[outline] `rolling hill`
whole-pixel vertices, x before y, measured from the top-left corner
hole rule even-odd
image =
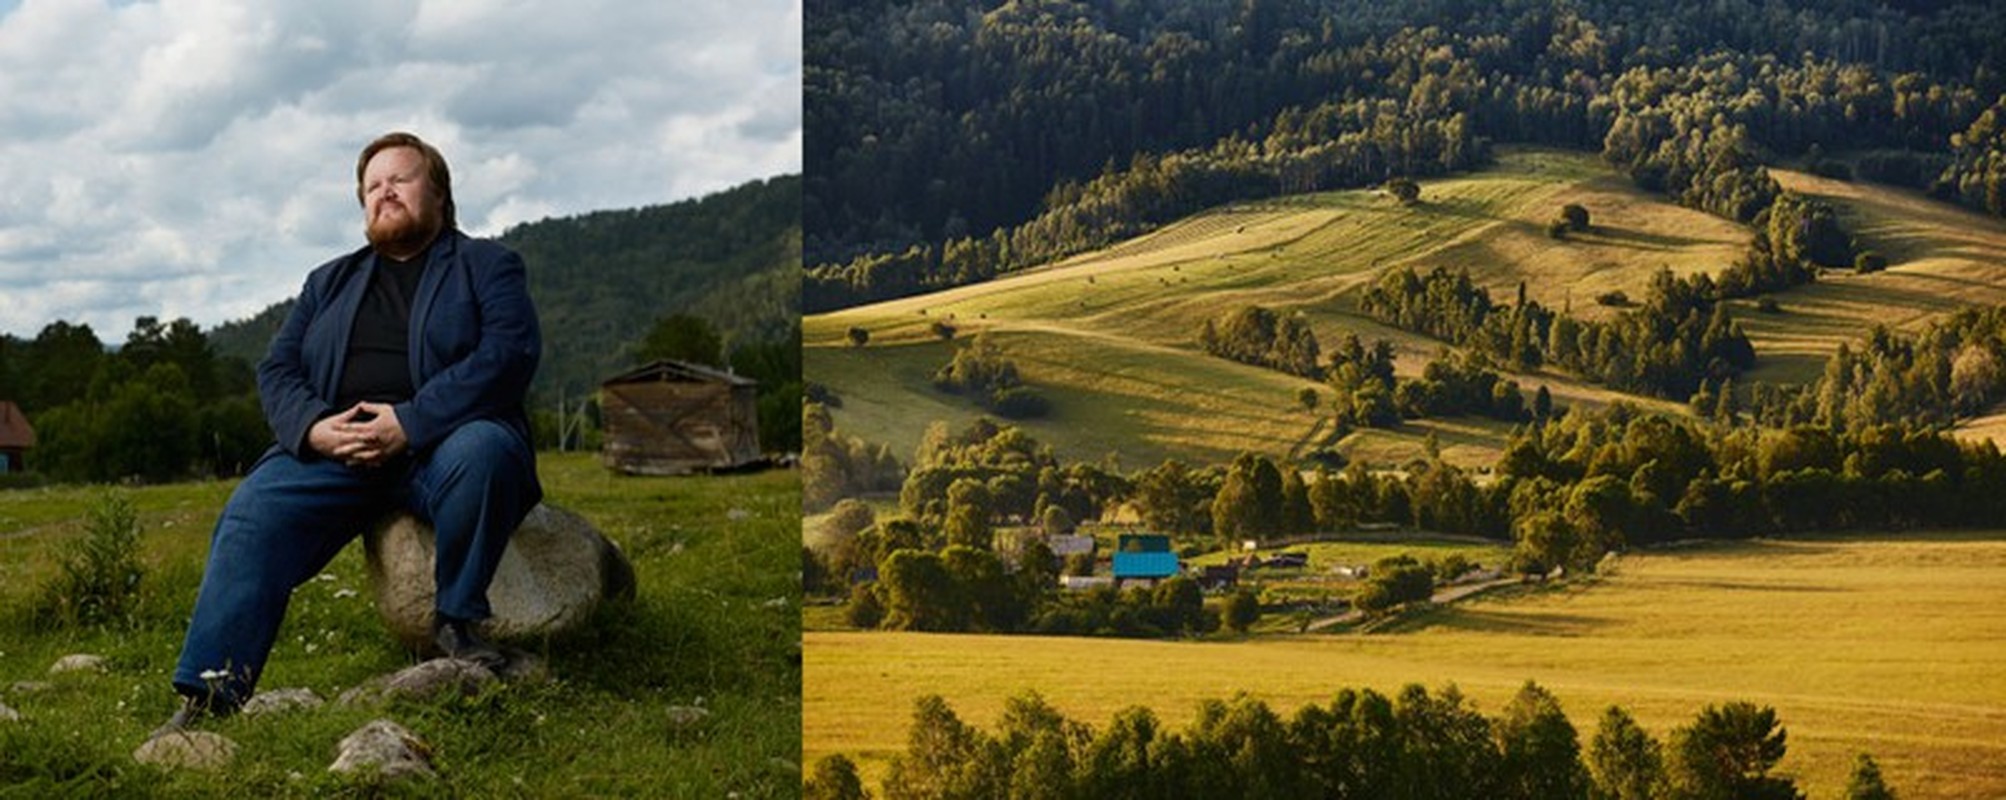
[[[1488,467],[1510,426],[1479,419],[1414,420],[1393,431],[1365,430],[1331,443],[1323,420],[1296,405],[1296,392],[1315,382],[1207,356],[1195,338],[1204,322],[1251,303],[1304,316],[1326,347],[1347,332],[1395,343],[1400,374],[1415,375],[1442,343],[1378,323],[1358,312],[1358,297],[1389,268],[1464,268],[1497,299],[1508,301],[1523,280],[1529,298],[1586,319],[1614,314],[1592,298],[1610,290],[1641,298],[1653,272],[1717,272],[1740,256],[1751,235],[1745,228],[1643,192],[1588,153],[1506,149],[1487,170],[1423,183],[1422,203],[1409,208],[1376,191],[1344,191],[1223,205],[1106,249],[989,282],[808,317],[804,322],[805,373],[843,398],[835,420],[843,430],[908,454],[930,418],[962,424],[981,410],[929,387],[928,378],[952,352],[930,329],[936,320],[955,326],[958,340],[985,331],[1052,402],[1053,415],[1024,427],[1069,459],[1099,459],[1113,452],[1126,468],[1141,468],[1171,457],[1218,463],[1245,449],[1292,456],[1329,443],[1350,457],[1386,463],[1417,457],[1433,432],[1451,463]],[[1777,294],[1783,313],[1759,314],[1751,300],[1732,306],[1758,350],[1757,380],[1798,381],[1815,378],[1825,355],[1878,322],[1909,331],[1965,305],[2006,300],[2006,223],[1929,201],[1914,192],[1777,171],[1785,185],[1836,204],[1863,246],[1887,254],[1891,268],[1868,276],[1835,271],[1817,283]],[[1669,411],[1680,404],[1623,395],[1548,369],[1515,377],[1528,392],[1546,384],[1560,405],[1629,401]],[[1546,225],[1566,203],[1580,203],[1593,213],[1593,229],[1560,242],[1546,236]],[[852,348],[845,337],[852,326],[869,330],[868,346]]]

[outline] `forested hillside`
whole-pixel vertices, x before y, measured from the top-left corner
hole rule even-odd
[[[1730,2],[1668,6],[1615,2],[1401,2],[1090,3],[937,1],[912,4],[820,4],[807,38],[806,302],[811,312],[957,285],[1109,244],[1224,201],[1375,184],[1392,178],[1434,175],[1482,164],[1493,141],[1597,149],[1641,186],[1722,216],[1750,223],[1783,193],[1762,167],[1778,158],[1809,157],[1815,167],[1841,148],[1857,157],[1824,166],[1919,188],[1998,214],[2006,210],[2006,116],[2000,8],[1978,3]],[[1820,210],[1791,206],[1805,220]]]

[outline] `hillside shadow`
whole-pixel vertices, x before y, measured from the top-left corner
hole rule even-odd
[[[1592,226],[1586,233],[1570,233],[1568,237],[1586,244],[1597,244],[1626,249],[1654,252],[1672,252],[1686,249],[1719,246],[1721,242],[1698,238],[1645,232],[1627,229]]]
[[[1661,580],[1653,582],[1661,586],[1733,592],[1811,593],[1815,594],[1834,593],[1846,593],[1854,590],[1839,587],[1756,581],[1741,581],[1721,579],[1691,579],[1687,580]]]
[[[1380,629],[1388,633],[1406,633],[1427,630],[1507,635],[1573,638],[1591,635],[1614,626],[1620,621],[1610,618],[1580,614],[1530,613],[1436,607]]]

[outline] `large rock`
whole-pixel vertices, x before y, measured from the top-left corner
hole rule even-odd
[[[488,636],[503,638],[560,633],[578,627],[603,601],[632,598],[636,581],[631,564],[617,547],[576,514],[543,504],[536,506],[511,538],[488,593],[494,615],[484,629]],[[370,578],[379,611],[392,633],[407,646],[425,655],[437,652],[429,637],[434,609],[434,535],[431,527],[409,514],[397,514],[368,534],[365,542]]]

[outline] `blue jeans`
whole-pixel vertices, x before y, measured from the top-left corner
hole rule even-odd
[[[226,712],[250,698],[276,638],[294,588],[318,575],[342,548],[388,513],[405,508],[433,525],[436,537],[436,611],[456,619],[481,620],[491,616],[486,591],[511,535],[540,496],[532,454],[522,440],[500,424],[478,420],[461,426],[430,452],[373,468],[353,468],[322,458],[302,460],[274,447],[233,492],[217,524],[192,620],[172,682],[179,693],[208,701],[213,709]]]

